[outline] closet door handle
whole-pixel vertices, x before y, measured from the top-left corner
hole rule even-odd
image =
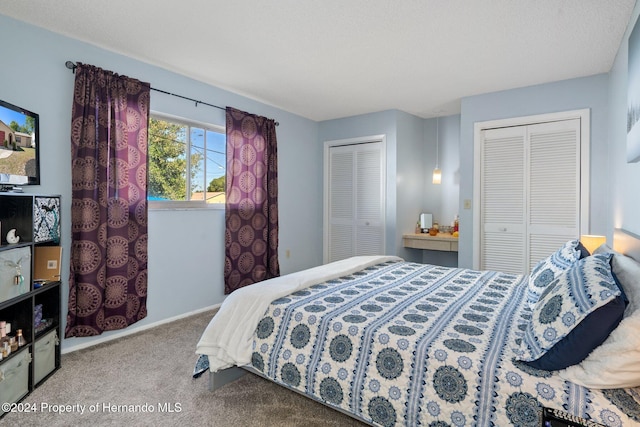
[[[505,227],[502,227],[498,229],[500,230],[498,231],[505,232],[507,231],[507,228]]]

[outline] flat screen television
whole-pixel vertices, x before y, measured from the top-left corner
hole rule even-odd
[[[40,185],[39,153],[39,115],[25,109],[2,100],[0,100],[0,188],[7,189],[24,185]]]

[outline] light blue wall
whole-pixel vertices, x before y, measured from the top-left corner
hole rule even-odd
[[[621,44],[610,73],[609,86],[609,115],[608,119],[609,129],[608,135],[610,179],[608,183],[609,197],[606,201],[607,206],[611,206],[612,222],[604,229],[611,245],[613,228],[623,228],[640,236],[640,163],[626,163],[626,140],[627,88],[628,66],[628,38],[640,14],[640,4],[636,3],[630,22]]]
[[[460,115],[440,117],[439,130],[440,149],[439,147],[440,166],[442,173],[442,182],[439,188],[439,198],[441,202],[439,221],[441,224],[450,225],[451,223],[459,213],[460,173],[460,152],[459,148],[460,138]]]
[[[433,214],[434,221],[446,226],[451,224],[458,212],[459,201],[460,173],[459,141],[460,137],[460,116],[454,115],[424,120],[424,131],[425,137],[424,144],[426,152],[421,162],[421,166],[424,170],[423,196],[424,200],[423,204],[425,211]],[[442,180],[440,185],[433,184],[432,180],[433,170],[436,165],[436,154],[439,158],[439,167],[442,172]],[[436,148],[437,140],[439,141],[439,148]]]
[[[424,161],[427,148],[424,142],[424,119],[397,110],[396,118],[397,122],[397,158],[395,183],[396,187],[397,197],[395,202],[396,210],[395,254],[409,261],[421,261],[421,252],[411,249],[405,249],[402,244],[402,234],[413,233],[419,215],[423,208],[420,202],[424,196]]]
[[[440,164],[443,174],[443,185],[431,185],[431,173],[435,164],[435,119],[425,120],[394,110],[317,123],[232,93],[102,49],[30,26],[0,15],[0,54],[20,66],[0,66],[0,98],[40,113],[42,184],[29,192],[63,195],[63,247],[68,256],[70,241],[70,116],[73,75],[63,66],[66,60],[84,62],[150,82],[155,87],[223,106],[228,105],[278,120],[280,203],[280,259],[283,274],[322,264],[323,141],[384,134],[387,138],[387,252],[420,261],[420,256],[401,247],[400,235],[412,231],[419,212],[432,212],[441,223],[448,224],[459,211],[461,221],[459,265],[468,268],[472,263],[472,211],[460,209],[464,199],[473,199],[473,126],[474,122],[586,108],[591,109],[591,232],[612,234],[612,223],[640,234],[640,199],[636,196],[640,179],[640,164],[626,164],[624,153],[626,141],[626,93],[628,29],[610,75],[600,75],[463,98],[460,115],[439,118]],[[151,211],[149,217],[149,317],[133,327],[139,327],[222,302],[222,276],[224,211],[201,210],[197,211]],[[224,124],[223,112],[152,91],[151,110],[215,124]],[[425,252],[422,261],[450,265],[450,254],[430,254]],[[67,302],[68,259],[63,264],[63,313]],[[91,343],[92,339],[63,340],[63,348]],[[640,8],[636,6],[632,21],[636,21]]]
[[[460,143],[460,207],[465,199],[473,200],[474,123],[478,122],[524,116],[590,108],[591,131],[590,232],[594,234],[603,234],[611,222],[611,213],[605,202],[608,200],[609,178],[607,137],[608,113],[608,74],[601,74],[587,77],[463,98],[461,104]],[[473,226],[472,209],[460,209],[459,263],[460,267],[472,267],[472,244]]]
[[[424,129],[425,139],[424,144],[426,151],[423,163],[424,176],[423,193],[423,212],[433,213],[433,220],[442,225],[450,225],[459,211],[460,167],[459,147],[460,135],[460,115],[454,115],[424,120]],[[454,252],[428,251],[424,250],[422,254],[421,262],[453,267],[458,267],[458,254]],[[436,165],[436,154],[439,159],[439,166],[442,172],[442,181],[440,185],[432,184],[432,178],[433,170]],[[436,145],[439,141],[439,146],[436,150]]]
[[[63,319],[66,314],[69,266],[71,181],[70,138],[71,104],[74,76],[64,65],[67,60],[90,64],[149,82],[154,87],[221,106],[228,105],[277,120],[281,125],[277,128],[279,164],[280,257],[282,274],[322,264],[322,150],[318,140],[318,123],[148,64],[34,27],[0,15],[0,57],[7,59],[0,68],[0,98],[40,114],[42,185],[26,189],[34,193],[62,195],[63,286]],[[223,300],[224,210],[201,210],[197,211],[149,211],[149,272],[148,317],[134,325],[131,330],[219,303]],[[151,91],[151,110],[224,126],[223,111]],[[91,338],[74,338],[62,341],[62,349],[86,345],[97,339]],[[115,334],[106,332],[103,337]],[[290,250],[290,259],[285,255]]]
[[[384,134],[387,142],[387,206],[386,253],[400,256],[407,260],[421,262],[427,262],[453,266],[457,266],[457,254],[406,249],[402,245],[402,234],[413,233],[420,212],[432,212],[435,219],[448,226],[458,211],[459,166],[458,149],[460,116],[442,117],[436,130],[436,119],[423,119],[398,110],[380,112],[322,122],[319,126],[319,142]],[[436,154],[436,136],[438,132],[440,143],[440,165],[443,172],[443,185],[434,185],[431,180]]]
[[[397,113],[394,109],[386,111],[319,122],[318,138],[319,144],[324,149],[325,142],[338,140],[381,135],[385,135],[386,145],[387,174],[386,196],[387,200],[386,211],[386,222],[385,233],[386,254],[395,254],[396,248],[396,190],[395,179],[396,173]]]

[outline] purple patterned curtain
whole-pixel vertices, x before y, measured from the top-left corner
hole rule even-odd
[[[226,180],[225,280],[225,295],[241,287],[267,279],[279,276],[278,245],[278,217],[277,156],[276,125],[274,121],[263,117],[252,115],[227,106],[226,113],[226,147],[227,157]]]
[[[121,329],[146,317],[147,271],[147,140],[150,88],[149,84],[88,65],[76,64],[71,131],[72,165],[72,237],[68,312],[65,337],[79,337],[99,335],[104,331]]]

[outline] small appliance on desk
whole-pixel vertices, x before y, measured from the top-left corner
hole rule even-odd
[[[433,217],[431,213],[422,213],[420,216],[420,227],[422,231],[422,233],[428,233],[430,228],[432,228],[433,224]]]

